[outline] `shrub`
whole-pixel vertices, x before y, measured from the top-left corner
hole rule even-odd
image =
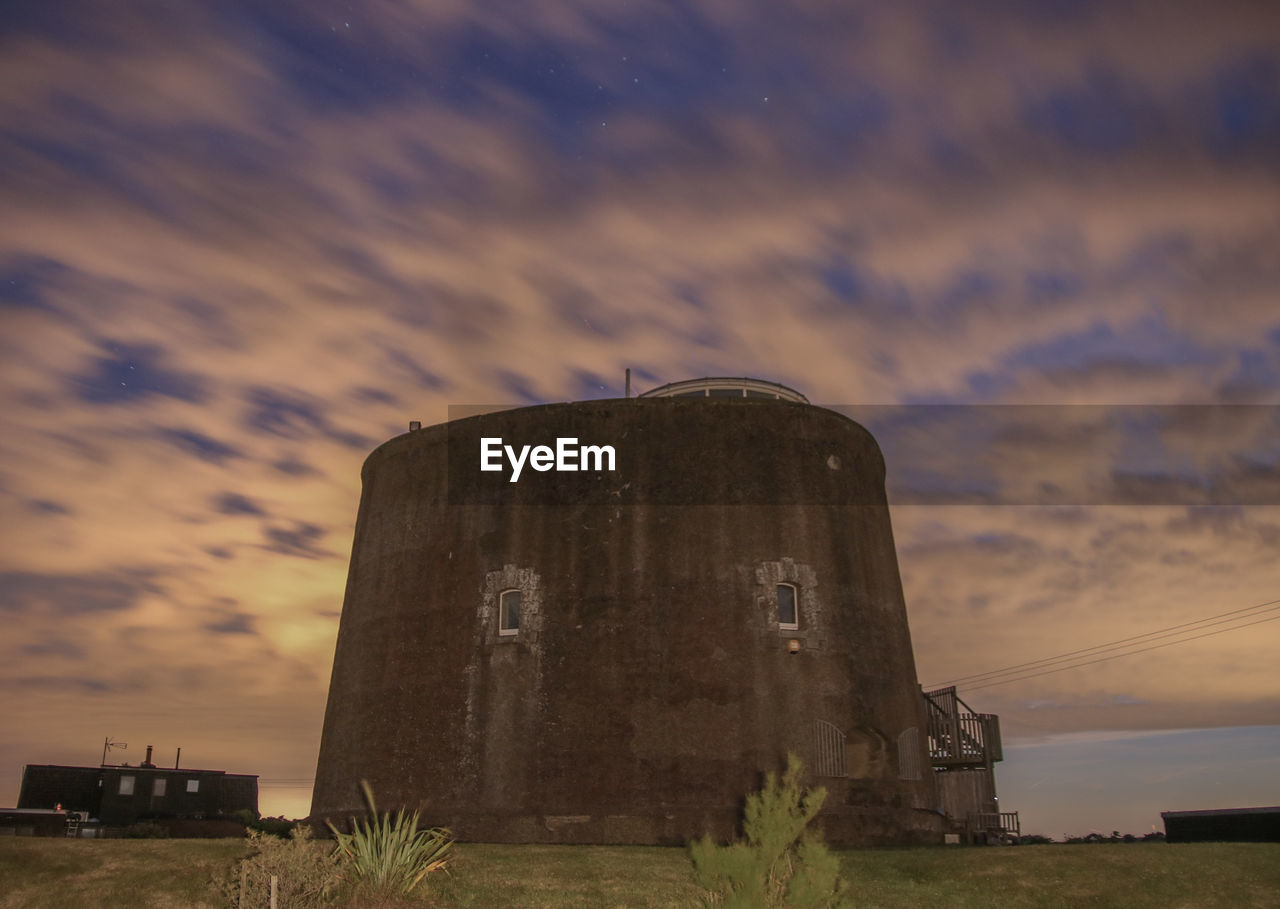
[[[451,832],[443,828],[419,828],[419,812],[407,815],[402,808],[394,814],[378,814],[372,790],[367,781],[362,781],[361,785],[371,818],[363,822],[350,818],[351,833],[343,833],[330,823],[326,822],[337,839],[337,853],[346,867],[352,882],[380,894],[407,894],[415,888],[428,873],[447,869],[447,855],[453,843]]]
[[[295,821],[286,819],[282,817],[262,817],[246,825],[251,829],[276,836],[288,840],[298,825]]]
[[[248,830],[254,830],[275,835],[282,839],[289,839],[298,822],[281,817],[262,817],[255,809],[241,808],[232,813],[231,817],[241,824]]]
[[[121,835],[125,838],[166,838],[170,835],[164,826],[153,822],[145,821],[135,823],[125,828]]]
[[[314,841],[310,827],[301,825],[294,830],[291,838],[285,839],[257,830],[250,830],[248,834],[249,853],[238,865],[234,876],[224,888],[233,906],[240,906],[242,877],[244,882],[244,906],[266,906],[269,898],[271,876],[277,876],[277,892],[280,906],[303,908],[322,906],[329,902],[341,881],[336,855],[328,844]]]
[[[803,767],[798,757],[791,753],[781,782],[775,772],[768,773],[763,790],[747,797],[744,827],[745,840],[718,847],[708,835],[689,845],[697,882],[711,892],[707,903],[733,909],[785,906],[799,908],[833,906],[843,888],[837,858],[830,853],[818,837],[805,829],[821,808],[827,794],[824,788],[802,791],[800,783]]]

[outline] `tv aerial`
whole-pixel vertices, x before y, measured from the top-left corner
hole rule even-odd
[[[114,741],[109,736],[104,739],[104,746],[101,764],[105,767],[108,750],[116,748],[122,749],[127,749],[128,743]]]

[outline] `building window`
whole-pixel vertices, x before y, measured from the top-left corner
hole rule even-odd
[[[798,616],[797,607],[798,601],[797,588],[790,584],[778,584],[776,587],[778,620],[780,629],[798,630]]]
[[[521,590],[508,590],[500,593],[499,626],[499,635],[514,635],[518,633],[522,597]]]
[[[118,794],[123,795],[132,795],[134,792],[135,777],[131,775],[122,775],[119,780]]]
[[[200,781],[197,779],[187,779],[186,788],[187,793],[198,793],[199,791]]]
[[[153,781],[153,789],[152,793],[153,797],[165,797],[167,786],[167,780],[164,778],[158,778]]]

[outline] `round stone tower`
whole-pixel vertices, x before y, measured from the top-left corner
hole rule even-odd
[[[314,791],[313,818],[344,816],[361,808],[359,780],[368,779],[382,806],[405,805],[470,841],[678,843],[706,832],[728,837],[738,822],[744,795],[796,751],[812,780],[830,792],[820,820],[832,843],[897,843],[941,840],[940,821],[884,487],[884,464],[877,443],[863,427],[772,382],[716,379],[666,386],[639,398],[536,406],[485,414],[413,431],[380,445],[367,460]]]

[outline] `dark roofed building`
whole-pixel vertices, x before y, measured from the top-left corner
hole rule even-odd
[[[1166,830],[1166,841],[1170,843],[1205,842],[1280,842],[1280,806],[1247,808],[1161,812]]]
[[[22,836],[59,837],[76,835],[69,830],[73,822],[78,829],[79,816],[75,813],[66,811],[26,809],[0,809],[0,836]]]
[[[257,775],[227,773],[222,770],[160,768],[146,760],[141,766],[109,765],[94,767],[58,765],[27,765],[24,769],[18,804],[18,809],[53,809],[58,806],[67,811],[84,812],[108,826],[123,826],[142,820],[180,818],[215,818],[229,816],[242,809],[257,811]]]

